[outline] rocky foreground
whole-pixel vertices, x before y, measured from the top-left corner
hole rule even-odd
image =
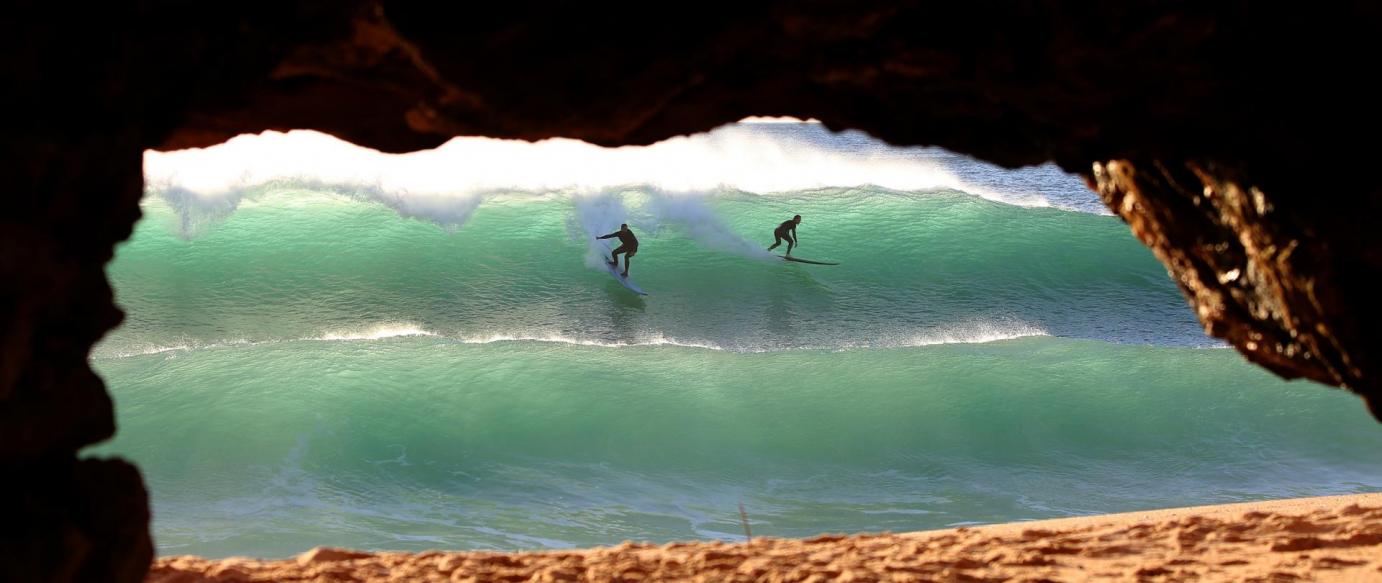
[[[242,558],[208,560],[190,555],[158,559],[146,580],[159,583],[187,583],[205,581],[825,581],[1065,581],[1094,580],[1131,581],[1382,581],[1382,493],[1375,493],[1141,512],[913,533],[845,536],[828,535],[802,540],[759,538],[747,543],[691,542],[659,545],[632,543],[597,549],[533,552],[364,552],[319,547],[292,559],[267,561]]]

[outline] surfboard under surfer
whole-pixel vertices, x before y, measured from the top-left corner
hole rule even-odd
[[[786,255],[790,257],[794,246],[798,245],[796,238],[796,227],[802,220],[801,215],[794,215],[793,218],[780,224],[774,231],[775,242],[771,246],[766,249],[770,251],[776,248],[786,239],[788,245]]]
[[[616,237],[621,241],[621,245],[616,248],[612,251],[610,264],[616,268],[619,266],[618,257],[621,253],[625,254],[624,266],[622,276],[627,277],[631,258],[637,253],[639,244],[637,239],[626,223],[621,225],[619,230],[609,234],[597,237],[597,239],[607,239]]]

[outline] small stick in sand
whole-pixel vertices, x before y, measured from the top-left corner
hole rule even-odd
[[[752,537],[750,528],[746,513],[742,502],[739,502],[739,511],[744,529],[746,534],[746,543],[750,543]]]

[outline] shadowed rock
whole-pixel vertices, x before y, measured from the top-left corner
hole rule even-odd
[[[21,1],[0,22],[0,68],[5,80],[0,180],[8,194],[0,234],[0,473],[6,477],[0,515],[21,517],[0,523],[0,574],[48,580],[139,580],[148,557],[147,507],[140,479],[126,466],[93,483],[75,452],[114,433],[111,403],[85,359],[92,344],[120,321],[102,268],[139,216],[141,151],[212,145],[240,133],[301,128],[321,130],[378,150],[405,151],[432,147],[457,134],[531,139],[564,136],[606,145],[643,144],[756,115],[815,117],[833,129],[860,128],[895,144],[937,145],[1009,166],[1052,161],[1086,176],[1104,200],[1163,261],[1210,334],[1227,340],[1251,360],[1285,377],[1305,377],[1354,390],[1378,409],[1382,372],[1372,332],[1382,319],[1371,283],[1382,276],[1382,240],[1370,223],[1382,208],[1369,149],[1352,145],[1378,134],[1376,101],[1360,79],[1372,70],[1381,4],[1348,1],[1314,9],[1258,3],[892,2],[774,2],[732,6],[628,7],[539,2],[439,5],[431,2],[233,3],[108,2],[81,6]]]

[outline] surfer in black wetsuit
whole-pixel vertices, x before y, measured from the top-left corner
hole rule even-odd
[[[603,236],[597,237],[597,239],[607,239],[616,237],[621,241],[621,245],[612,251],[610,264],[617,268],[618,266],[618,255],[624,252],[625,256],[623,274],[624,278],[628,276],[629,263],[632,257],[637,253],[639,244],[637,239],[629,228],[627,224],[621,224],[620,230]]]
[[[767,248],[770,251],[776,248],[786,239],[788,245],[786,255],[791,256],[792,248],[797,245],[796,236],[796,226],[800,223],[802,219],[800,215],[795,215],[791,220],[785,221],[778,226],[774,231],[775,243]]]

